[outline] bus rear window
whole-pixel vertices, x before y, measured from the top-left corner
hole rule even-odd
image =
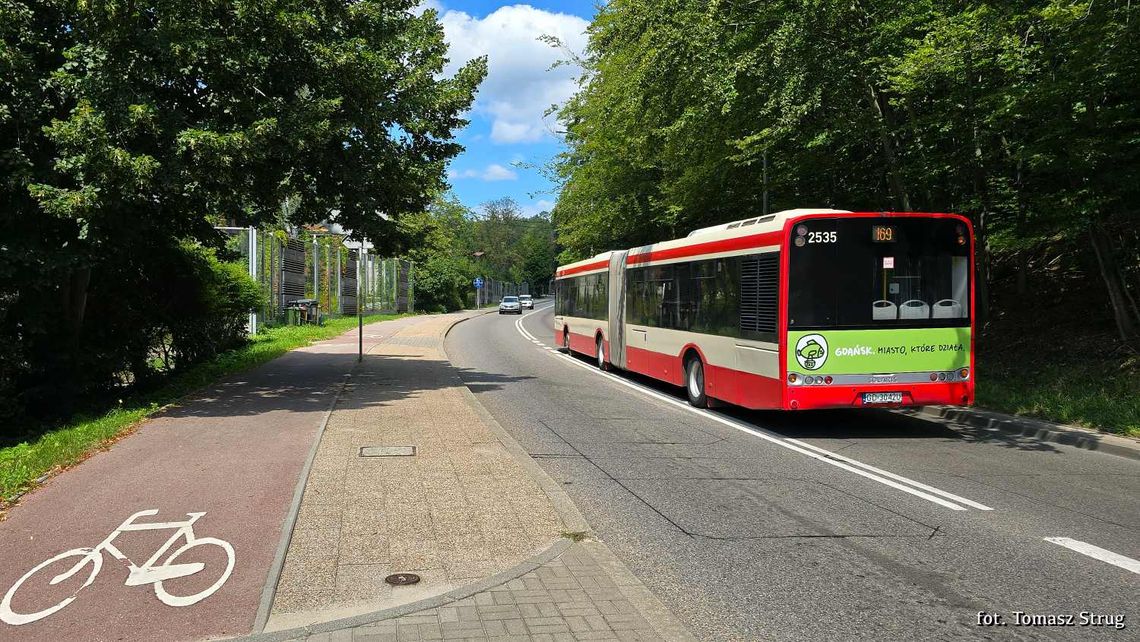
[[[896,327],[955,327],[969,325],[970,238],[965,225],[954,219],[886,217],[879,219],[810,219],[793,225],[790,242],[788,329],[844,329]]]

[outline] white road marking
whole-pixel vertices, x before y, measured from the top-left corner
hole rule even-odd
[[[1140,575],[1140,561],[1124,556],[1088,543],[1066,537],[1045,537],[1044,540],[1064,547],[1087,556],[1129,571]]]
[[[691,413],[697,414],[731,428],[809,457],[953,510],[963,511],[970,507],[987,512],[993,508],[974,501],[896,474],[866,464],[798,440],[782,436],[753,424],[749,424],[706,410],[698,409],[686,403],[634,382],[607,372],[602,371],[571,356],[547,347],[555,356],[595,374]],[[533,341],[535,337],[524,328],[522,323],[525,318],[549,308],[549,306],[532,311],[516,320],[516,328],[523,337]]]

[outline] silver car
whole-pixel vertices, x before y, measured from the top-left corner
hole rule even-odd
[[[519,301],[522,308],[529,309],[533,309],[534,305],[533,298],[529,295],[519,295]]]
[[[499,314],[506,314],[508,313],[521,314],[521,306],[518,296],[504,296],[499,305]]]

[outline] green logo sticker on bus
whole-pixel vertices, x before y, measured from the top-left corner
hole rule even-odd
[[[795,353],[796,359],[800,366],[809,371],[815,371],[822,367],[827,359],[828,344],[825,338],[819,334],[806,334],[796,342]]]
[[[959,328],[895,329],[789,332],[787,345],[795,347],[788,354],[788,369],[793,372],[809,371],[820,374],[860,374],[955,370],[969,365],[971,338],[971,329]]]

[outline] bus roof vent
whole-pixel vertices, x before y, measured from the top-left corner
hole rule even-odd
[[[848,213],[848,210],[818,209],[802,208],[798,209],[787,210],[764,216],[702,228],[693,231],[688,234],[689,237],[716,232],[773,221],[780,217],[784,217],[814,213]]]

